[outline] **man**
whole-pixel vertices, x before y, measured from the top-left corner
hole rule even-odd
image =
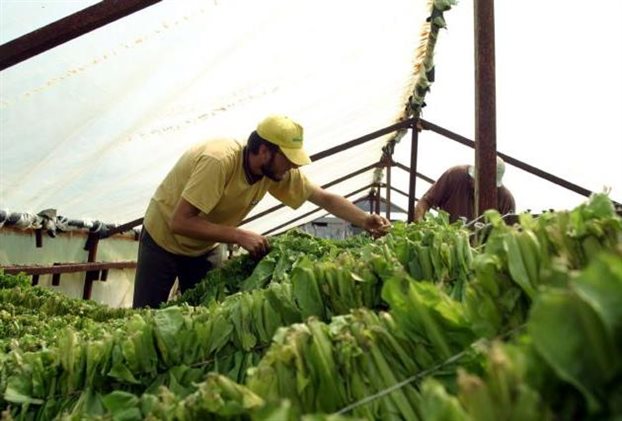
[[[269,251],[269,243],[266,237],[237,226],[267,192],[294,210],[308,200],[335,215],[365,229],[374,235],[381,235],[388,230],[390,223],[381,216],[367,214],[344,198],[328,192],[312,183],[300,172],[299,167],[312,162],[303,148],[303,127],[286,116],[272,115],[264,119],[251,134],[245,146],[233,139],[217,139],[199,144],[191,148],[182,156],[157,189],[146,211],[139,247],[133,307],[156,307],[167,299],[176,277],[182,291],[191,288],[204,277],[212,267],[207,259],[218,243],[238,244],[257,259]]]
[[[431,207],[437,207],[449,213],[451,222],[455,221],[460,217],[464,217],[468,220],[474,219],[475,211],[475,192],[474,179],[475,167],[470,165],[453,166],[443,173],[418,202],[415,208],[415,221],[420,221]],[[505,162],[497,156],[497,169],[496,173],[497,189],[497,210],[503,214],[515,212],[515,201],[510,191],[502,185],[502,180],[505,170]]]

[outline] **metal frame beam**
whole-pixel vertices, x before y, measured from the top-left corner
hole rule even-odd
[[[350,178],[361,174],[372,169],[377,167],[379,163],[376,163],[360,169],[321,186],[323,189],[330,187],[334,185],[342,182]],[[240,224],[240,226],[248,223],[258,219],[286,206],[283,204],[279,204],[257,214],[243,220]]]
[[[589,197],[593,192],[576,184],[563,179],[550,173],[537,168],[503,153],[497,151],[497,155],[501,157],[507,163],[546,180],[552,183],[560,186],[586,197]],[[421,120],[424,129],[430,130],[434,132],[471,148],[475,148],[475,142],[467,138],[434,124],[424,120]]]
[[[25,273],[29,275],[59,274],[85,272],[106,270],[113,269],[132,269],[136,268],[136,261],[122,261],[120,262],[103,262],[81,263],[69,263],[50,265],[18,265],[2,266],[1,268],[5,274],[16,275],[20,273]]]
[[[161,1],[162,0],[102,0],[102,1],[8,42],[0,46],[0,70],[3,70],[80,36]]]
[[[417,172],[415,172],[416,176],[420,178],[429,183],[434,183],[435,180],[421,173]],[[398,162],[394,162],[394,165],[398,168],[410,173],[411,169],[407,166],[403,164]]]
[[[284,228],[294,223],[324,209],[320,207],[314,209],[289,221],[262,233],[262,235],[267,235],[282,228]],[[369,188],[373,185],[369,184],[346,195],[344,197],[348,198]],[[362,197],[365,198],[367,197]]]
[[[414,220],[414,207],[416,187],[417,168],[418,152],[418,134],[419,132],[415,123],[412,128],[411,149],[411,155],[409,189],[408,207],[408,211],[407,222],[411,224]]]
[[[386,215],[385,215],[387,220],[390,220],[391,210],[391,164],[389,161],[386,166],[386,192],[385,194],[387,207],[386,205]]]
[[[345,143],[315,154],[310,157],[312,161],[316,161],[345,150],[362,144],[366,142],[387,134],[400,130],[410,128],[414,123],[415,119],[410,118],[389,126]]]

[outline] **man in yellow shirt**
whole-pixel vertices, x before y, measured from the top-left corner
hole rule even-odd
[[[381,235],[387,231],[389,223],[383,216],[365,213],[343,197],[330,193],[312,183],[299,171],[299,167],[312,162],[303,148],[303,127],[286,116],[272,115],[262,120],[244,145],[233,139],[215,139],[194,146],[184,153],[157,189],[149,204],[144,220],[139,248],[133,302],[134,307],[156,307],[167,299],[176,277],[182,291],[191,288],[204,277],[212,267],[207,258],[219,243],[238,244],[257,259],[269,251],[269,244],[266,237],[237,226],[267,192],[294,210],[308,200],[335,215],[365,229],[374,235]]]

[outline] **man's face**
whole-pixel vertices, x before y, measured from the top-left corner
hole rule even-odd
[[[298,166],[294,164],[285,157],[283,153],[280,150],[276,152],[270,152],[270,157],[268,161],[261,166],[261,170],[263,175],[269,178],[274,181],[281,181],[288,171],[293,168],[298,168]]]

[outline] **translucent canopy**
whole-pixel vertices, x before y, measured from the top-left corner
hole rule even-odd
[[[430,6],[426,1],[399,0],[388,6],[375,1],[331,1],[275,0],[258,2],[233,0],[221,2],[193,1],[164,1],[2,71],[2,207],[17,211],[35,212],[54,207],[60,214],[121,223],[141,217],[155,188],[187,146],[214,136],[232,136],[244,140],[266,114],[277,112],[289,115],[304,124],[306,148],[312,155],[396,122],[403,114],[405,103],[412,91],[415,54]],[[378,161],[386,136],[314,163],[303,170],[320,186]],[[13,4],[4,9],[2,37],[4,41],[34,28],[18,28],[21,19],[5,20],[4,15],[30,14],[34,5]],[[60,4],[39,2],[54,18],[58,18]],[[256,209],[256,213],[277,203],[269,197]],[[372,170],[360,177],[363,186],[372,183]],[[269,218],[274,224],[278,215]]]
[[[307,149],[313,155],[400,121],[414,86],[417,52],[432,4],[426,0],[363,1],[293,0],[183,0],[158,3],[0,72],[0,208],[25,213],[54,207],[61,215],[122,223],[141,217],[155,188],[187,146],[214,136],[232,136],[244,140],[266,114],[277,112],[289,115],[304,124]],[[497,121],[497,149],[593,191],[611,188],[611,198],[622,202],[622,127],[617,120],[622,113],[622,26],[622,5],[616,0],[604,0],[593,37],[580,30],[591,9],[587,0],[564,5],[563,19],[553,3],[496,1]],[[436,80],[427,98],[423,118],[474,139],[473,14],[471,2],[463,2],[446,14],[449,29],[440,33],[436,48]],[[319,186],[347,177],[328,190],[357,199],[373,181],[373,169],[348,177],[377,162],[391,134],[317,161],[303,170]],[[52,2],[0,0],[0,41],[5,42],[97,2],[91,1]],[[515,195],[518,211],[573,207],[584,198],[508,165],[504,182]],[[434,179],[451,165],[473,162],[473,151],[425,130],[419,137],[418,171]],[[295,211],[284,207],[249,223],[246,227],[262,232],[282,230],[323,215],[308,203]],[[394,160],[409,166],[411,142],[409,134],[396,146]],[[394,166],[391,186],[408,193],[409,174]],[[275,207],[279,203],[267,196],[251,216]],[[407,210],[407,199],[394,191],[391,201]],[[422,196],[430,184],[418,178],[416,196]],[[525,25],[541,29],[525,31]]]

